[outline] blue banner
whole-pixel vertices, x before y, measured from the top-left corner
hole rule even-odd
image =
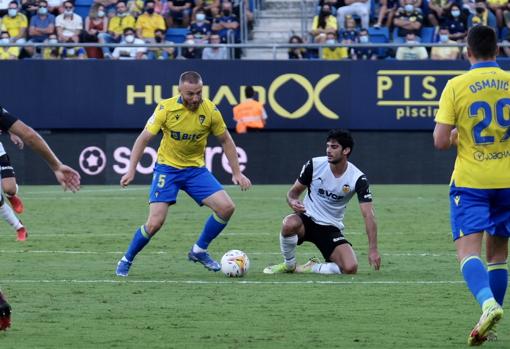
[[[180,60],[174,61],[24,61],[0,61],[0,74],[3,82],[0,86],[1,104],[34,127],[40,129],[141,129],[159,101],[177,94],[178,75],[187,70],[195,70],[202,74],[204,81],[204,96],[209,98],[218,105],[230,129],[235,127],[231,109],[243,99],[245,86],[252,85],[265,105],[268,116],[267,128],[278,130],[323,130],[339,126],[355,130],[428,130],[433,128],[433,119],[443,87],[449,79],[468,70],[469,64],[465,61],[444,62],[434,61],[338,61],[334,62],[314,61],[215,61]],[[510,66],[506,61],[503,68]]]

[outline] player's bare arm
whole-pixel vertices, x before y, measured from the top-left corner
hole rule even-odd
[[[244,175],[242,173],[240,169],[236,147],[234,142],[229,132],[225,131],[226,132],[216,137],[221,144],[230,166],[232,170],[232,179],[233,183],[240,186],[241,190],[248,190],[251,186],[251,181]]]
[[[290,207],[294,212],[299,213],[303,213],[306,211],[303,203],[300,199],[301,194],[305,191],[307,187],[296,180],[292,187],[289,190],[287,194],[287,202]]]
[[[80,176],[78,172],[66,165],[62,164],[58,158],[50,148],[46,142],[37,132],[20,120],[18,120],[10,127],[9,132],[21,138],[25,144],[26,144],[41,156],[48,163],[49,167],[53,170],[58,181],[64,188],[64,190],[70,190],[74,192],[78,191],[80,187]]]
[[[452,137],[452,131],[454,128],[454,126],[440,123],[436,123],[433,135],[434,141],[434,145],[437,149],[441,150],[445,150],[449,148],[452,144],[451,135]]]
[[[10,132],[9,131],[9,135],[12,142],[14,144],[20,149],[23,149],[24,147],[24,143],[22,139],[18,136]]]
[[[136,139],[132,149],[130,160],[127,173],[123,175],[120,181],[120,185],[123,187],[127,187],[133,180],[135,176],[136,171],[136,167],[140,160],[146,147],[150,141],[155,135],[144,129]]]
[[[378,251],[377,242],[377,224],[375,219],[375,215],[373,205],[370,201],[366,203],[360,203],[360,209],[365,223],[366,233],[367,233],[369,249],[368,254],[368,259],[369,263],[375,270],[379,270],[381,265],[381,258]]]

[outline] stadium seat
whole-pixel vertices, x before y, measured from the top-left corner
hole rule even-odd
[[[375,28],[373,27],[369,27],[368,30],[370,41],[370,42],[375,43],[387,43],[390,41],[389,38],[389,29],[386,27]],[[382,48],[378,48],[378,57],[381,58],[385,58],[387,55],[387,50],[388,49],[380,47]]]
[[[77,0],[73,3],[75,3],[75,6],[86,6],[90,7],[93,3],[95,1],[91,0]]]
[[[166,33],[166,40],[169,41],[176,43],[183,43],[188,32],[188,28],[169,28]]]
[[[504,26],[500,31],[499,36],[500,40],[504,40],[507,39],[507,38],[510,33],[510,31],[508,27]]]
[[[423,27],[420,34],[422,43],[430,43],[434,42],[435,31],[435,27]]]
[[[85,22],[85,18],[89,15],[90,7],[92,6],[88,5],[81,5],[75,4],[74,12],[83,18],[83,22]]]

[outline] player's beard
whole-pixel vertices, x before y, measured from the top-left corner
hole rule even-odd
[[[197,102],[191,102],[191,103],[185,100],[184,99],[184,104],[186,108],[194,112],[195,111],[197,110],[202,102],[202,99],[201,99]]]

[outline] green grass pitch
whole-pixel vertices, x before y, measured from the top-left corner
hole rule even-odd
[[[264,275],[261,270],[267,265],[280,262],[278,235],[282,219],[289,211],[284,199],[288,186],[257,186],[244,193],[234,186],[227,187],[238,208],[226,230],[210,247],[211,254],[218,259],[229,249],[243,249],[251,258],[251,269],[244,279],[230,279],[187,261],[186,255],[209,213],[208,209],[198,207],[182,192],[176,205],[172,206],[165,226],[137,258],[127,279],[115,277],[114,268],[128,245],[135,229],[145,222],[148,209],[146,202],[148,186],[135,186],[123,191],[118,186],[86,186],[77,194],[63,193],[57,186],[25,186],[20,189],[27,211],[20,216],[30,232],[26,243],[15,242],[15,233],[4,222],[0,223],[0,284],[13,307],[13,327],[0,335],[0,348],[147,348],[310,348],[465,348],[468,334],[480,315],[480,310],[462,281],[450,236],[447,186],[373,185],[379,231],[379,247],[382,258],[382,268],[378,273],[370,269],[367,260],[367,241],[356,198],[347,208],[345,233],[357,252],[360,266],[356,276],[298,275]],[[503,320],[498,329],[499,342],[483,344],[488,348],[510,348],[510,317]],[[300,263],[319,252],[310,244],[298,248],[297,255]]]

